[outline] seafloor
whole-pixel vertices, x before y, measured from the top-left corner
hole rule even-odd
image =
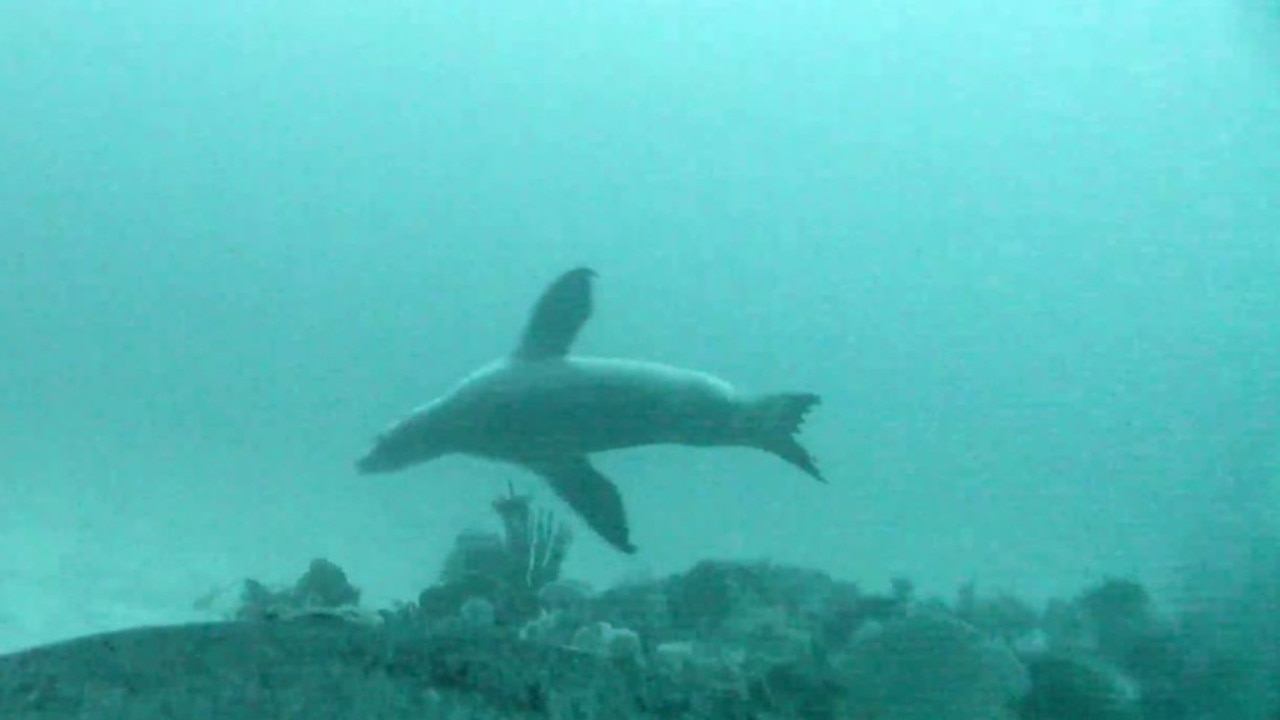
[[[813,720],[1278,720],[1280,711],[1280,565],[1233,600],[1165,617],[1140,584],[1117,577],[1040,609],[1008,596],[988,597],[967,586],[948,599],[918,598],[908,580],[876,594],[813,570],[762,563],[702,562],[683,574],[597,593],[560,576],[572,539],[566,527],[522,497],[508,496],[494,502],[505,528],[501,534],[469,533],[460,536],[437,581],[413,602],[382,610],[366,609],[343,569],[316,559],[293,587],[273,589],[245,580],[236,609],[222,622],[136,629],[61,642],[0,657],[0,718],[12,719],[355,720],[418,720],[482,718],[803,718]]]

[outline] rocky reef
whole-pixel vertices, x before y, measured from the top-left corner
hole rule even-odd
[[[1251,644],[1227,643],[1212,623],[1231,610],[1162,614],[1141,584],[1113,578],[1043,608],[965,585],[952,598],[924,598],[904,579],[877,593],[813,570],[765,563],[705,561],[671,577],[596,592],[561,575],[573,538],[567,527],[525,497],[509,493],[493,503],[503,531],[459,536],[436,581],[411,602],[378,610],[361,607],[361,593],[336,564],[317,558],[293,586],[275,588],[245,580],[238,607],[225,622],[135,630],[86,638],[0,657],[0,718],[415,718],[652,718],[866,720],[1272,720],[1280,717],[1280,686],[1274,621]]]

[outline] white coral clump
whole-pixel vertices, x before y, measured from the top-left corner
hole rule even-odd
[[[626,660],[640,660],[642,651],[642,646],[639,636],[635,631],[625,628],[615,628],[607,622],[597,622],[582,626],[576,631],[571,642],[572,647],[603,657]]]

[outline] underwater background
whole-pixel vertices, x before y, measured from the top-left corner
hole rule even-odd
[[[249,577],[287,581],[314,556],[340,562],[374,605],[414,596],[434,575],[459,531],[495,524],[489,502],[510,484],[555,506],[541,481],[519,469],[454,457],[391,476],[357,477],[352,464],[386,423],[513,347],[533,298],[560,271],[584,263],[600,272],[595,316],[576,346],[583,353],[659,360],[713,372],[750,391],[803,390],[824,396],[803,436],[831,482],[823,487],[761,452],[649,448],[599,457],[626,497],[639,556],[621,557],[581,527],[566,573],[598,585],[681,570],[704,558],[762,558],[813,567],[878,588],[907,575],[926,593],[950,594],[962,581],[1041,600],[1114,575],[1139,579],[1170,604],[1207,573],[1225,583],[1256,571],[1257,547],[1280,528],[1280,327],[1280,13],[1267,2],[944,2],[423,2],[16,1],[0,3],[0,651],[96,631],[200,617],[195,599]]]

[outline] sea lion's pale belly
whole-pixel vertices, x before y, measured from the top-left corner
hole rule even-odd
[[[731,385],[708,374],[652,363],[598,358],[566,358],[534,363],[495,363],[465,380],[437,409],[464,451],[500,458],[520,458],[580,454],[652,444],[710,445],[724,443],[733,433],[739,402]]]

